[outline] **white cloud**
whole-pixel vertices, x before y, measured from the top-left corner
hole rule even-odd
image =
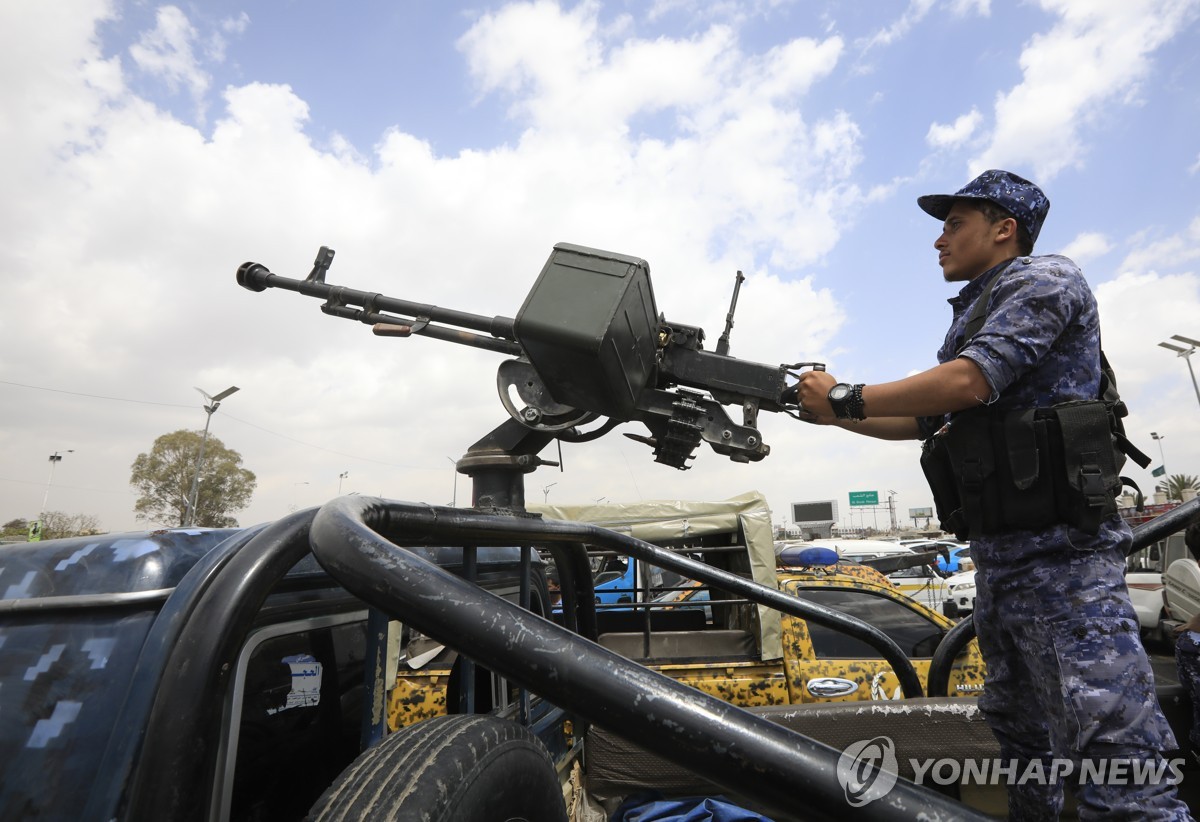
[[[1145,0],[1136,3],[1123,0],[1083,3],[1068,0],[1041,0],[1042,7],[1060,18],[1050,31],[1034,36],[1021,54],[1022,82],[998,98],[995,108],[996,125],[990,144],[970,164],[976,172],[987,168],[1030,167],[1038,180],[1049,180],[1065,168],[1082,166],[1088,152],[1080,131],[1112,117],[1114,107],[1137,104],[1139,86],[1153,74],[1153,53],[1192,21],[1200,5],[1194,0]]]
[[[909,4],[899,19],[894,22],[887,27],[876,32],[868,37],[863,46],[864,51],[880,46],[886,46],[906,36],[917,24],[923,20],[936,4],[936,0],[910,0]],[[964,6],[961,2],[955,4],[957,9]]]
[[[201,67],[193,52],[193,44],[197,38],[197,32],[184,13],[177,6],[160,6],[156,13],[156,25],[154,29],[143,33],[139,40],[129,48],[130,55],[141,70],[162,79],[173,94],[182,86],[198,101],[202,100],[210,84],[210,77]]]
[[[1083,265],[1092,260],[1107,254],[1113,247],[1105,235],[1095,232],[1086,232],[1075,237],[1060,253]]]
[[[951,148],[961,145],[970,139],[975,133],[982,121],[982,115],[977,109],[973,108],[969,113],[959,116],[952,124],[946,125],[935,123],[931,124],[926,135],[926,143],[935,148]]]
[[[1094,288],[1101,310],[1105,347],[1114,363],[1120,362],[1122,384],[1147,387],[1173,385],[1178,377],[1178,366],[1158,344],[1176,333],[1200,337],[1200,274],[1194,265],[1200,258],[1200,217],[1196,217],[1184,232],[1155,241],[1133,237],[1134,247],[1119,265],[1119,276]],[[1166,413],[1162,392],[1145,390],[1143,396],[1153,397],[1158,413]]]
[[[36,460],[42,443],[78,449],[55,480],[64,509],[76,498],[106,501],[100,518],[107,527],[134,528],[127,467],[160,433],[201,426],[204,418],[192,388],[242,387],[213,418],[213,435],[239,450],[261,488],[243,523],[273,518],[287,505],[328,499],[337,474],[352,467],[353,491],[417,499],[452,480],[446,462],[504,419],[494,393],[496,355],[432,342],[373,338],[364,327],[321,316],[319,302],[284,293],[249,294],[234,285],[233,270],[247,258],[302,278],[321,243],[339,250],[329,281],[480,314],[514,316],[555,241],[579,242],[649,259],[661,312],[720,334],[735,269],[746,269],[733,353],[768,364],[785,352],[825,349],[846,316],[831,294],[795,274],[831,248],[860,195],[851,180],[860,158],[857,125],[844,111],[807,121],[800,110],[804,92],[838,63],[841,41],[796,39],[760,54],[741,54],[735,33],[718,25],[690,39],[605,41],[586,5],[564,14],[545,4],[523,4],[486,18],[461,41],[483,91],[510,93],[523,131],[518,143],[439,156],[424,138],[392,129],[368,161],[335,138],[329,150],[308,137],[310,105],[287,86],[253,82],[226,88],[210,136],[125,91],[119,62],[104,60],[83,27],[70,47],[43,52],[60,81],[24,153],[44,155],[43,173],[15,179],[6,211],[34,210],[55,219],[26,219],[20,242],[5,245],[7,270],[25,274],[9,288],[0,321],[8,338],[32,341],[19,352],[0,353],[0,374],[22,384],[65,388],[76,395],[0,393],[8,433],[0,433],[0,453],[22,464]],[[168,7],[134,49],[139,67],[198,94],[207,79],[194,56],[195,31],[176,8]],[[651,491],[669,469],[652,464],[645,447],[617,442],[601,456],[569,448],[572,464],[586,460]],[[684,122],[664,136],[634,132],[638,116],[665,111]],[[9,90],[3,102],[18,118],[43,106],[44,93],[23,98]],[[679,491],[710,489],[728,482],[696,473]],[[554,63],[533,55],[545,41],[564,44]],[[157,405],[106,402],[81,395],[144,399]],[[576,475],[575,493],[607,480]],[[87,138],[65,154],[59,148],[76,133]],[[12,497],[15,515],[37,504]],[[71,317],[44,334],[48,316]],[[700,457],[713,466],[726,461],[706,451]],[[812,316],[797,327],[795,306]]]
[[[973,14],[984,17],[990,16],[990,0],[950,0],[949,6],[952,14],[956,16],[963,17]]]
[[[0,11],[12,44],[0,64],[12,81],[0,88],[0,179],[8,195],[0,204],[0,269],[6,278],[0,330],[22,345],[0,350],[0,521],[35,511],[45,489],[44,459],[53,449],[77,448],[57,470],[52,507],[98,513],[107,528],[134,528],[128,466],[161,433],[204,425],[193,387],[242,386],[213,419],[213,434],[241,452],[261,484],[243,523],[276,518],[287,506],[324,503],[349,468],[345,491],[449,503],[454,478],[447,463],[505,418],[494,391],[497,355],[429,340],[374,338],[365,327],[321,315],[318,301],[278,291],[252,295],[233,284],[235,266],[253,259],[282,274],[303,278],[322,243],[339,251],[329,281],[483,315],[514,316],[555,241],[568,241],[644,257],[651,264],[658,307],[670,320],[704,326],[711,346],[722,328],[735,270],[745,270],[732,353],[761,363],[824,358],[835,372],[885,366],[914,339],[936,348],[944,303],[924,314],[902,299],[926,288],[907,275],[917,266],[882,217],[857,242],[878,247],[843,270],[824,270],[865,207],[880,205],[912,184],[913,168],[891,148],[905,142],[920,149],[926,122],[887,122],[897,140],[872,145],[851,96],[824,103],[850,74],[840,36],[782,36],[760,47],[730,23],[644,38],[628,14],[602,25],[595,4],[512,3],[480,18],[458,45],[485,108],[506,104],[515,136],[502,143],[485,127],[460,139],[465,149],[440,154],[434,127],[409,121],[382,133],[372,151],[356,151],[298,86],[237,80],[215,100],[212,130],[203,130],[135,95],[125,83],[142,68],[102,49],[94,26],[112,11],[105,3],[67,0]],[[900,489],[902,506],[928,505],[912,444],[883,444],[765,414],[761,430],[776,453],[763,465],[739,466],[702,447],[695,471],[679,473],[652,463],[647,448],[611,434],[601,446],[563,447],[567,471],[529,478],[531,496],[550,481],[563,499],[730,496],[757,487],[782,511],[790,500],[828,498],[842,488]],[[1128,253],[1129,292],[1104,301],[1106,349],[1140,344],[1126,328],[1166,329],[1147,318],[1155,288],[1171,299],[1169,323],[1181,323],[1194,308],[1194,236],[1164,237],[1160,231],[1111,242]],[[197,38],[178,18],[147,41],[149,65],[190,93],[189,76],[205,76]],[[1181,384],[1179,364],[1169,356],[1144,373],[1165,396]],[[898,295],[867,321],[856,298]],[[882,88],[885,104],[912,88],[899,78]],[[1100,251],[1098,237],[1076,239],[1081,256]],[[228,31],[231,62],[236,62],[237,31]],[[468,105],[449,90],[445,109]],[[1105,228],[1119,238],[1142,227]]]
[[[1191,220],[1186,229],[1178,234],[1151,241],[1144,237],[1138,238],[1139,246],[1130,252],[1121,264],[1121,272],[1141,272],[1153,270],[1170,269],[1178,270],[1181,265],[1185,265],[1200,258],[1200,216]]]

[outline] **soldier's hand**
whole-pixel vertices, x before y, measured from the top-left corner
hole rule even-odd
[[[802,373],[799,377],[796,387],[800,406],[806,411],[818,418],[825,417],[833,418],[834,414],[827,396],[829,391],[838,381],[826,371],[813,370]]]

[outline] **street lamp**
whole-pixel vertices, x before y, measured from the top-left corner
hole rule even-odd
[[[212,415],[216,412],[220,405],[220,401],[239,390],[238,386],[232,386],[215,395],[210,395],[198,387],[194,388],[211,403],[203,406],[206,413],[206,422],[193,479],[188,499],[184,527],[191,527],[194,523],[199,479],[203,462],[206,443]]]
[[[1162,443],[1162,439],[1165,439],[1165,435],[1160,435],[1155,432],[1151,432],[1150,435],[1152,439],[1158,442],[1160,450],[1160,457],[1161,461],[1160,466],[1164,477],[1166,473],[1165,464],[1165,458]]]
[[[293,483],[293,501],[289,508],[290,512],[295,512],[298,508],[296,501],[297,490],[300,485],[309,485],[309,481],[302,481]]]
[[[342,491],[342,481],[349,476],[349,472],[347,471],[339,473],[338,497],[340,496]]]
[[[49,457],[50,467],[50,471],[39,519],[43,519],[47,510],[48,499],[56,465],[63,459],[63,455],[56,451]],[[67,449],[65,453],[73,453],[73,449]]]
[[[544,497],[544,503],[548,503],[548,495],[550,488],[556,485],[558,483],[551,483],[543,487]]]
[[[1172,335],[1172,339],[1186,344],[1190,347],[1186,348],[1167,342],[1161,342],[1157,345],[1176,352],[1177,356],[1184,358],[1187,364],[1196,395],[1198,403],[1200,403],[1200,385],[1198,385],[1196,377],[1190,361],[1190,357],[1200,346],[1200,341],[1180,335]]]

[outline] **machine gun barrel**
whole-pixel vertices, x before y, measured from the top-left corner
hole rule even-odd
[[[249,262],[242,265],[237,272],[238,284],[256,293],[270,288],[279,288],[326,300],[321,310],[328,314],[376,326],[375,333],[382,336],[407,336],[417,334],[516,356],[520,355],[522,350],[514,334],[514,319],[500,316],[489,317],[388,296],[325,283],[324,276],[329,264],[320,265],[321,256],[312,273],[304,280],[274,274],[261,264]],[[474,334],[460,329],[470,329],[491,335]],[[431,325],[432,321],[439,322],[455,328]]]
[[[714,353],[703,350],[704,329],[668,321],[657,311],[647,263],[639,258],[561,242],[554,249],[515,318],[484,316],[325,283],[334,250],[321,246],[310,274],[304,280],[275,274],[259,263],[245,262],[237,271],[238,284],[256,293],[275,287],[323,299],[323,313],[369,324],[379,336],[421,335],[510,355],[497,372],[500,399],[513,421],[531,431],[575,440],[610,430],[616,423],[639,421],[649,429],[650,437],[628,435],[655,448],[655,461],[684,470],[701,441],[737,462],[758,461],[770,453],[757,427],[759,412],[789,411],[784,395],[789,367],[756,363],[729,356],[729,339],[743,275],[739,270],[723,334]],[[575,428],[603,416],[610,421],[583,435]],[[724,409],[725,405],[740,407],[740,420],[735,422]]]

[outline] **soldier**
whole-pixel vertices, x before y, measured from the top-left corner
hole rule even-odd
[[[1093,769],[1116,762],[1165,774],[1164,780],[1106,779],[1070,780],[1082,819],[1191,819],[1178,797],[1161,752],[1175,749],[1175,740],[1157,702],[1151,670],[1124,581],[1124,559],[1133,535],[1114,505],[1123,455],[1114,452],[1110,416],[1100,397],[1102,369],[1096,302],[1079,268],[1065,256],[1030,256],[1050,205],[1041,188],[1010,172],[991,169],[954,194],[919,197],[918,206],[944,224],[935,245],[945,281],[964,284],[950,302],[954,314],[935,368],[892,382],[869,385],[842,383],[826,372],[806,372],[793,388],[807,420],[883,439],[923,439],[926,443],[922,459],[945,527],[971,539],[978,586],[974,626],[989,671],[980,706],[999,741],[1003,760],[1017,759],[1019,775],[1036,759],[1050,775],[1053,758],[1070,759],[1077,778],[1086,759]],[[1035,778],[1008,787],[1010,820],[1057,820],[1063,803],[1062,784]]]

